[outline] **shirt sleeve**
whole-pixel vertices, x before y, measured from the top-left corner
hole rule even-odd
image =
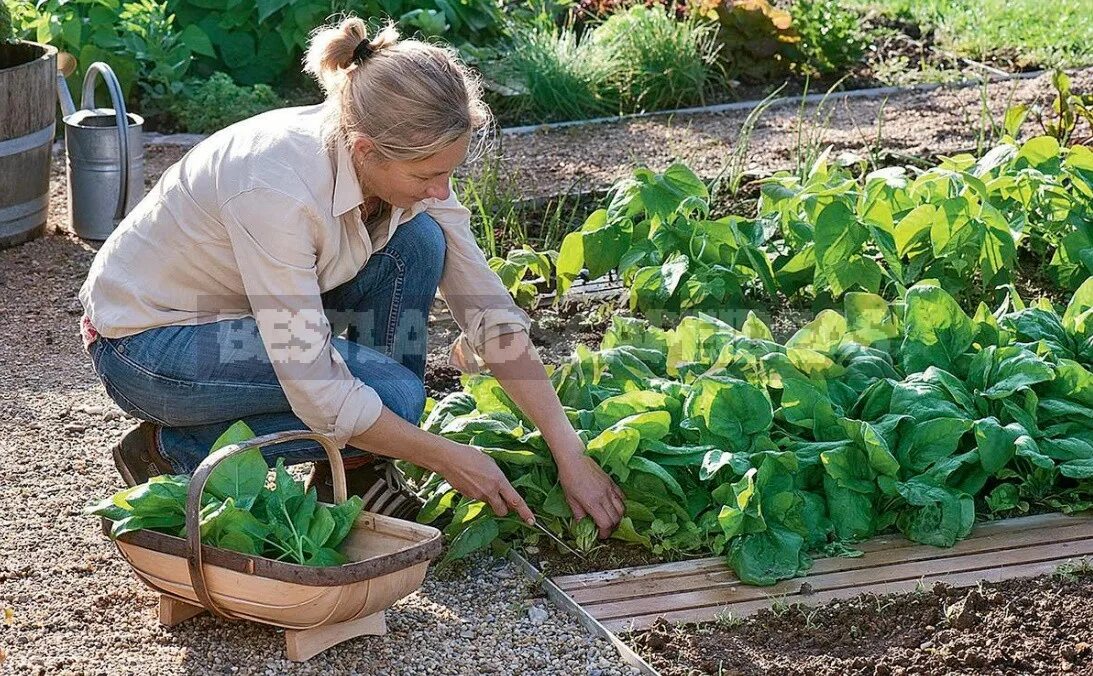
[[[378,419],[383,405],[377,393],[353,375],[342,357],[331,345],[331,329],[322,305],[317,270],[316,238],[319,218],[299,201],[274,189],[258,188],[233,196],[222,206],[221,215],[260,336],[273,368],[294,413],[313,431],[329,436],[343,448],[349,439],[365,431]]]
[[[452,348],[449,363],[465,372],[478,372],[483,366],[482,354],[487,341],[495,337],[520,331],[529,332],[531,322],[527,314],[517,306],[497,275],[490,268],[471,231],[469,210],[461,204],[453,191],[447,200],[431,200],[426,203],[426,210],[440,225],[445,235],[446,245],[445,264],[439,286],[440,292],[462,333]]]

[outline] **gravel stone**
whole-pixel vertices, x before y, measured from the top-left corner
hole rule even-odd
[[[540,625],[546,621],[549,617],[548,611],[538,606],[532,606],[528,611],[528,618],[531,623],[535,625]]]

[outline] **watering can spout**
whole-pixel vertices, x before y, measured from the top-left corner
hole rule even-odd
[[[76,62],[73,56],[66,52],[60,52],[57,60],[58,70],[56,75],[57,79],[58,96],[62,112],[62,116],[66,117],[75,113],[76,108],[66,81],[66,77],[75,71],[76,66]]]

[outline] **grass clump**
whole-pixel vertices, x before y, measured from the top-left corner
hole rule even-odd
[[[638,112],[701,103],[707,90],[719,82],[715,62],[717,50],[713,28],[693,20],[676,21],[661,7],[636,6],[612,15],[599,25],[581,30],[569,25],[560,28],[547,22],[511,23],[509,43],[479,63],[487,78],[508,95],[501,103],[502,112],[512,116],[542,122]]]
[[[705,90],[715,78],[713,67],[718,51],[714,27],[694,20],[678,21],[658,7],[635,6],[626,11],[614,14],[594,30],[594,39],[614,55],[616,67],[613,77],[621,105],[625,111],[655,110],[703,102]]]

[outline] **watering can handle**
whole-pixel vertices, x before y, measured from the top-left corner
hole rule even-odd
[[[89,65],[84,79],[81,102],[81,109],[95,108],[95,96],[96,76],[101,76],[107,86],[113,107],[115,111],[120,155],[119,156],[120,186],[115,216],[115,220],[120,221],[125,215],[125,209],[129,190],[130,162],[128,146],[128,117],[120,84],[113,70],[105,62],[96,62]]]
[[[231,619],[233,615],[218,606],[208,593],[204,572],[200,528],[201,495],[215,466],[229,457],[258,447],[296,440],[309,440],[318,442],[325,452],[331,467],[334,501],[337,505],[347,500],[347,486],[344,466],[339,449],[329,437],[309,430],[276,432],[239,443],[226,446],[212,453],[201,462],[192,475],[188,488],[185,523],[189,553],[188,560],[188,569],[195,595],[204,607],[214,614]]]

